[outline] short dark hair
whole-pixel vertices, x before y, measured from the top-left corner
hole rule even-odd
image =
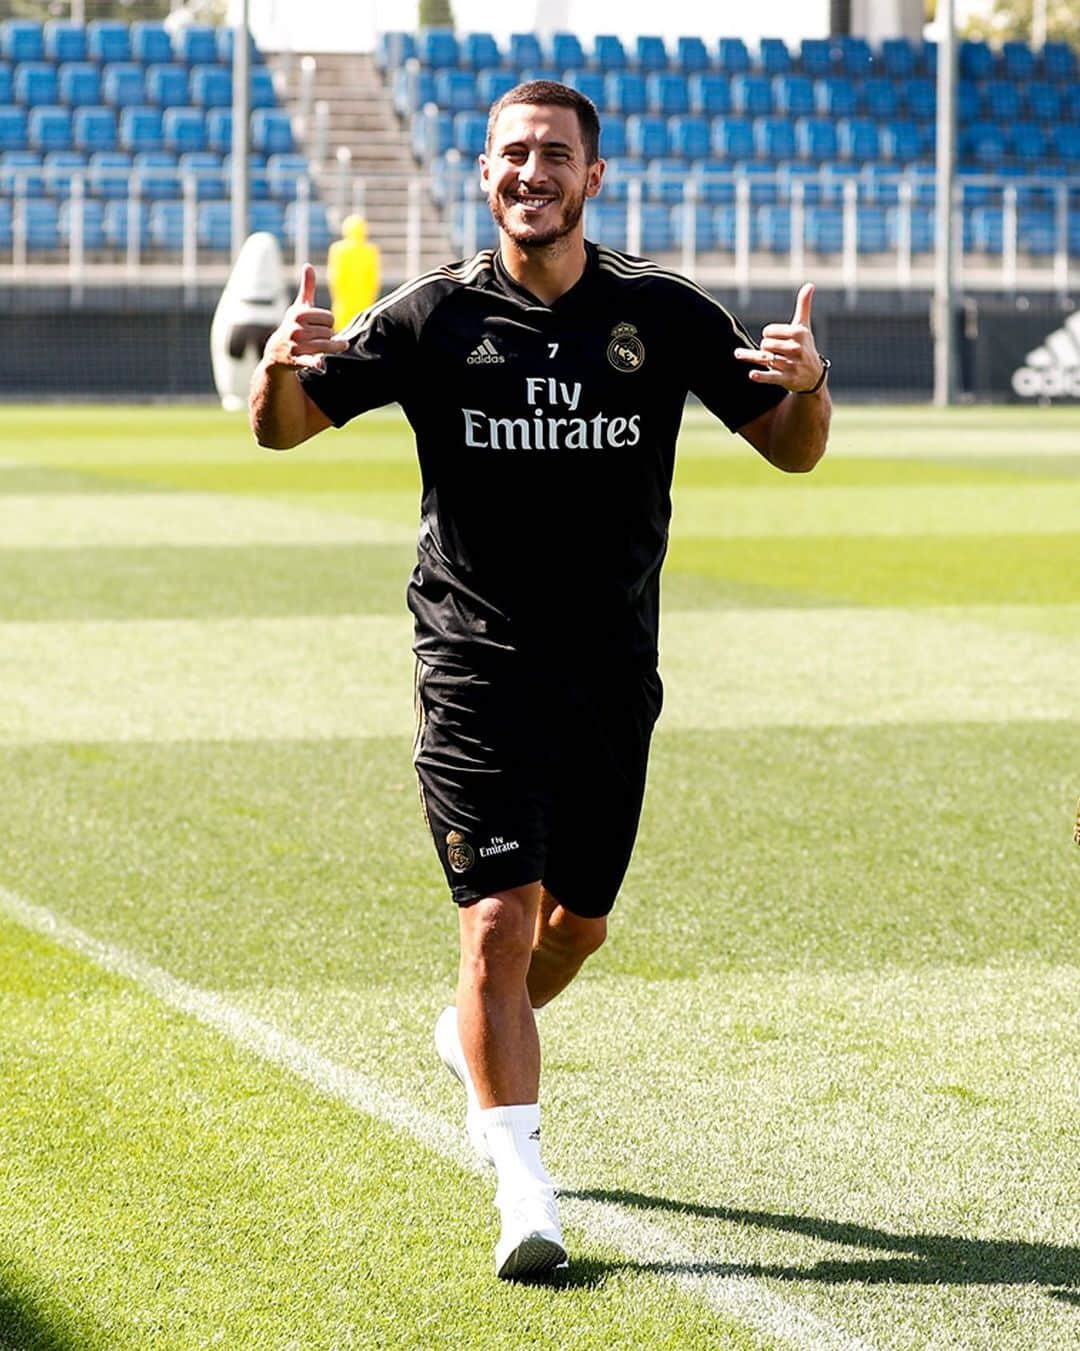
[[[578,118],[586,160],[591,165],[599,160],[600,125],[597,109],[589,98],[574,88],[556,81],[536,80],[519,84],[502,95],[490,108],[488,117],[485,150],[490,152],[495,124],[502,111],[509,106],[522,104],[563,106],[574,109]]]

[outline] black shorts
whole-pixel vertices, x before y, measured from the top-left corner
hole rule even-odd
[[[414,757],[425,814],[455,902],[462,905],[502,890],[540,880],[561,905],[583,917],[605,916],[612,908],[632,853],[644,790],[650,737],[663,700],[661,682],[654,671],[624,671],[583,681],[571,667],[567,675],[527,668],[514,660],[492,673],[460,673],[417,662],[417,731]]]

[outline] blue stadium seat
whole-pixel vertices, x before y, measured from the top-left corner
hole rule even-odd
[[[731,161],[752,159],[754,153],[754,140],[752,123],[748,118],[730,117],[720,117],[713,120],[712,148],[715,156]]]
[[[810,251],[823,255],[834,254],[842,251],[844,239],[844,225],[842,208],[831,206],[814,205],[807,207],[805,215],[805,244]]]
[[[644,253],[662,252],[671,250],[676,242],[672,228],[670,211],[668,207],[654,203],[645,203],[641,209],[641,247]]]
[[[765,117],[756,119],[754,125],[754,135],[755,149],[759,158],[777,162],[793,159],[796,153],[796,143],[794,125],[789,117]]]
[[[933,251],[936,232],[934,209],[930,206],[917,206],[911,207],[910,220],[910,246],[913,254],[925,254]],[[890,248],[896,248],[900,242],[903,225],[904,207],[888,208],[887,219]]]
[[[71,196],[73,180],[77,177],[81,178],[85,192],[87,188],[85,171],[87,167],[87,156],[82,152],[74,150],[59,150],[46,153],[43,159],[43,172],[50,195],[59,198]]]
[[[1003,250],[1004,236],[1003,210],[996,206],[981,205],[973,208],[965,216],[964,244],[965,252],[972,251],[1000,256]]]
[[[986,205],[1000,205],[1002,198],[1001,188],[996,185],[998,175],[989,178],[983,174],[957,173],[957,179],[961,192],[961,200],[964,208]]]
[[[1077,72],[1077,60],[1075,52],[1067,42],[1059,41],[1048,41],[1043,48],[1042,57],[1042,65],[1046,78],[1056,81],[1063,81],[1075,79]]]
[[[535,81],[553,81],[558,82],[561,73],[553,68],[540,66],[521,69],[518,73],[517,78],[520,83]]]
[[[78,149],[90,152],[114,151],[117,143],[117,125],[115,109],[103,106],[78,108],[74,111],[72,121],[72,133],[73,145]]]
[[[994,72],[994,58],[992,50],[985,41],[967,39],[960,42],[958,52],[959,73],[961,77],[974,81],[990,79]]]
[[[758,55],[758,62],[761,72],[770,76],[783,76],[791,72],[793,65],[792,57],[784,39],[773,37],[762,37],[759,42]]]
[[[44,62],[24,62],[14,67],[13,82],[16,102],[30,108],[56,104],[59,99],[58,81],[56,68],[53,64]]]
[[[1057,158],[1073,166],[1080,164],[1080,123],[1073,122],[1069,123],[1061,123],[1049,129],[1049,139]]]
[[[164,144],[162,124],[162,114],[160,109],[145,106],[125,109],[120,113],[119,132],[119,143],[121,147],[134,153],[144,153],[162,149]]]
[[[610,110],[625,114],[644,113],[648,106],[646,78],[636,73],[619,72],[610,74],[606,79],[607,105]]]
[[[133,243],[137,249],[145,248],[149,238],[149,205],[142,200],[136,205],[125,198],[106,201],[103,221],[106,238],[111,247],[127,251]]]
[[[986,116],[1007,123],[1012,123],[1018,120],[1022,115],[1024,99],[1023,86],[1008,80],[990,80],[983,87],[983,104],[982,111]]]
[[[565,70],[562,74],[562,82],[576,89],[590,99],[602,114],[606,109],[606,89],[605,78],[601,72],[578,68]]]
[[[188,102],[189,80],[187,66],[182,66],[176,61],[169,61],[153,66],[146,66],[146,103],[154,103],[163,108],[172,108]]]
[[[725,76],[708,74],[694,74],[688,81],[690,107],[693,112],[709,116],[721,115],[731,112],[730,80]]]
[[[784,205],[768,204],[757,208],[755,221],[758,246],[765,251],[776,253],[787,253],[791,247],[791,208]]]
[[[735,188],[732,165],[725,160],[713,158],[696,161],[691,167],[689,178],[693,181],[698,201],[711,206],[733,202],[735,197]]]
[[[416,54],[421,65],[432,71],[457,67],[460,62],[460,51],[457,38],[450,28],[432,27],[419,30],[416,39]]]
[[[624,156],[628,153],[625,118],[617,114],[609,114],[602,123],[600,143],[602,156],[606,159],[613,157]]]
[[[78,208],[73,200],[63,201],[60,206],[58,220],[58,229],[61,241],[70,247],[74,245],[76,226],[81,234],[82,247],[85,252],[99,251],[105,248],[107,243],[104,228],[104,216],[105,202],[92,198],[82,198]]]
[[[1054,212],[1050,210],[1036,209],[1018,211],[1018,240],[1020,249],[1031,256],[1049,256],[1055,254],[1057,247],[1057,228]]]
[[[515,72],[490,70],[480,73],[477,79],[477,86],[479,101],[482,106],[488,107],[518,83],[517,76]]]
[[[206,141],[207,148],[220,154],[228,153],[232,143],[232,109],[222,108],[208,109],[205,115]]]
[[[832,47],[828,39],[803,38],[800,44],[800,53],[802,72],[814,78],[824,78],[833,73]]]
[[[92,63],[84,62],[69,62],[58,66],[58,89],[60,101],[72,107],[96,106],[101,103],[101,83],[99,67]]]
[[[686,79],[680,74],[659,73],[647,76],[647,97],[649,110],[671,116],[689,112],[689,100]]]
[[[881,128],[880,149],[884,158],[901,163],[909,162],[918,158],[922,148],[921,134],[918,126],[915,122],[902,119],[885,121]]]
[[[133,175],[138,179],[142,198],[147,201],[178,198],[182,195],[182,186],[175,156],[172,152],[157,150],[136,153],[133,158]]]
[[[452,147],[463,155],[472,157],[483,153],[485,146],[487,119],[484,114],[474,110],[458,112],[453,118]]]
[[[767,115],[772,112],[772,89],[769,79],[762,75],[737,75],[732,81],[732,104],[735,112],[751,117]]]
[[[845,200],[849,184],[853,184],[857,195],[863,190],[863,165],[854,161],[836,160],[822,166],[822,198],[824,202],[837,203]]]
[[[88,165],[88,188],[94,195],[103,199],[113,199],[126,198],[129,192],[132,158],[128,153],[117,151],[96,151],[90,155]]]
[[[844,34],[834,38],[832,56],[833,64],[840,70],[857,79],[865,79],[871,74],[873,67],[873,55],[869,44],[864,37]]]
[[[922,120],[933,118],[936,113],[936,88],[933,80],[923,77],[915,77],[900,81],[899,90],[901,103],[910,116]]]
[[[823,188],[818,166],[808,161],[792,161],[780,167],[780,181],[783,186],[782,197],[787,196],[794,201],[801,192],[803,202],[807,205],[820,202],[823,196]]]
[[[720,37],[717,46],[717,67],[724,74],[730,76],[749,72],[752,67],[749,51],[743,39],[735,37]]]
[[[982,99],[979,85],[967,80],[959,80],[956,87],[957,119],[960,126],[978,118],[980,114]]]
[[[692,227],[692,247],[695,252],[711,251],[717,247],[714,210],[710,207],[699,205],[692,208],[686,204],[673,206],[671,217],[671,225],[675,247],[682,247],[685,232]]]
[[[12,202],[6,198],[0,198],[0,249],[7,250],[11,248],[13,241],[13,213]]]
[[[1017,122],[1012,129],[1012,152],[1015,157],[1023,162],[1024,167],[1031,163],[1043,159],[1046,154],[1046,135],[1041,125],[1029,122]]]
[[[838,149],[842,158],[860,162],[879,158],[880,153],[880,140],[878,124],[871,118],[857,117],[839,120],[837,126]]]
[[[232,87],[231,74],[226,67],[216,65],[198,64],[191,69],[190,82],[191,103],[203,108],[232,106]]]
[[[190,24],[177,30],[173,39],[173,54],[175,59],[190,66],[217,65],[219,60],[216,37],[216,29],[207,25]]]
[[[704,159],[708,157],[711,149],[711,130],[709,122],[706,118],[690,115],[673,117],[669,122],[669,137],[672,150],[674,154],[688,160]]]
[[[715,207],[713,211],[714,227],[714,236],[717,248],[726,252],[734,252],[737,243],[738,215],[736,206],[726,204]],[[753,217],[751,217],[751,248],[757,242],[753,238]]]
[[[110,20],[95,20],[87,24],[87,50],[89,57],[103,64],[131,61],[130,31],[128,24]]]
[[[513,70],[522,70],[532,67],[542,66],[544,62],[544,53],[538,37],[534,32],[510,33],[507,60],[507,65]]]
[[[710,61],[707,47],[699,36],[681,36],[676,39],[675,66],[687,75],[704,72],[709,69]]]
[[[1002,46],[1001,56],[1002,68],[1005,77],[1010,80],[1026,82],[1034,77],[1037,63],[1035,54],[1026,43],[1017,41],[1005,41]]]
[[[286,241],[285,213],[291,206],[295,214],[299,209],[297,203],[289,203],[286,207],[277,201],[265,200],[251,200],[249,207],[249,231],[254,232],[266,232],[274,235],[282,242]],[[332,238],[327,227],[324,234],[319,228],[319,217],[326,226],[325,206],[318,202],[307,202],[309,225],[309,248],[325,251]]]
[[[604,184],[604,195],[609,202],[623,202],[628,198],[629,183],[635,179],[644,179],[646,164],[643,159],[629,156],[610,157],[607,162],[607,171]]]
[[[297,193],[297,182],[310,174],[310,166],[305,156],[291,153],[270,155],[267,159],[266,164],[271,196],[279,200],[295,200]]]
[[[772,162],[757,160],[745,160],[734,165],[738,176],[746,179],[749,184],[750,200],[753,205],[770,204],[778,201],[781,179],[776,166]]]
[[[577,35],[570,32],[556,32],[551,35],[548,46],[547,57],[552,65],[565,69],[584,70],[588,62],[587,55]]]
[[[586,232],[587,237],[596,243],[625,251],[627,234],[627,212],[624,206],[610,202],[590,202],[587,209]]]
[[[59,232],[59,211],[57,203],[47,198],[35,198],[25,201],[24,220],[27,250],[33,252],[52,252],[62,247]]]
[[[899,109],[899,100],[895,84],[891,79],[876,77],[865,81],[861,89],[863,105],[870,116],[880,119],[895,118]]]
[[[225,252],[231,248],[232,211],[231,203],[226,201],[211,201],[198,204],[197,213],[196,238],[199,247],[208,251]]]
[[[793,117],[808,115],[815,111],[816,105],[814,84],[809,77],[801,75],[785,74],[775,76],[772,82],[773,102],[777,112]]]
[[[850,77],[844,75],[819,78],[814,81],[815,107],[817,112],[824,116],[836,118],[853,116],[858,110],[859,102],[857,89]]]
[[[0,194],[10,197],[22,196],[29,197],[38,197],[46,195],[47,189],[41,158],[38,152],[22,149],[10,149],[5,151],[0,159]]]
[[[636,38],[635,51],[635,64],[639,70],[647,72],[661,72],[668,70],[669,60],[666,45],[662,37],[653,35],[640,35]]]
[[[653,202],[659,202],[669,205],[682,203],[688,178],[687,162],[678,156],[662,156],[651,160],[647,166],[644,177],[647,198]]]
[[[275,109],[257,109],[251,115],[251,142],[252,148],[267,155],[292,152],[294,148],[294,141],[289,115],[283,111]]]
[[[1060,117],[1061,94],[1058,86],[1047,81],[1032,81],[1026,87],[1029,115],[1044,124],[1056,121]]]
[[[409,131],[410,146],[414,157],[423,164],[443,156],[453,145],[453,114],[441,111],[432,103],[412,116]]]
[[[180,157],[180,169],[186,170],[188,160],[199,163],[193,165],[200,174],[200,194],[211,195],[215,188],[220,187],[220,195],[231,196],[231,175],[232,155],[219,157],[212,152]],[[248,187],[251,200],[265,200],[271,196],[269,176],[264,157],[256,152],[249,155]],[[211,168],[211,160],[219,162],[219,169],[216,179]]]
[[[628,117],[626,124],[628,147],[631,155],[648,159],[657,156],[667,156],[670,152],[667,118],[652,114],[633,114]]]
[[[375,62],[379,69],[392,72],[417,55],[415,37],[411,32],[389,30],[380,34],[375,54]]]
[[[265,66],[259,66],[250,69],[250,87],[249,91],[250,105],[252,109],[276,107],[277,101],[272,72]]]
[[[147,230],[149,246],[159,250],[176,251],[182,249],[184,242],[186,205],[183,200],[155,201],[150,207]]]
[[[976,122],[961,128],[959,137],[961,153],[964,157],[969,157],[984,168],[995,168],[1004,161],[1007,151],[1007,140],[1005,132],[1001,126],[992,122]]]
[[[460,44],[460,57],[462,65],[474,71],[478,70],[498,68],[502,63],[501,53],[493,34],[489,32],[472,32],[465,35]]]
[[[12,19],[0,26],[0,53],[6,59],[14,63],[43,61],[46,57],[43,28],[42,24],[34,21]]]
[[[204,115],[201,109],[188,107],[174,107],[165,109],[162,114],[162,128],[166,148],[178,153],[198,152],[206,149],[206,141]]]
[[[122,108],[143,106],[147,98],[145,73],[142,67],[135,63],[127,62],[118,62],[104,67],[102,73],[102,96],[105,103]]]
[[[464,255],[476,249],[490,247],[497,243],[497,231],[486,202],[479,201],[457,202],[450,212],[449,234],[455,254]]]
[[[5,107],[14,103],[14,93],[12,71],[10,64],[6,62],[0,62],[0,107]]]
[[[476,87],[474,77],[469,71],[455,69],[444,69],[437,73],[435,81],[436,96],[435,101],[443,112],[453,113],[475,109],[476,101]]]
[[[856,220],[856,246],[859,253],[879,254],[889,250],[888,221],[886,208],[881,206],[864,206],[859,208]]]
[[[611,34],[597,34],[594,40],[592,55],[592,62],[595,67],[606,72],[616,72],[626,70],[629,64],[625,49],[619,37]]]
[[[233,29],[226,24],[215,29],[215,43],[218,63],[231,67],[233,63]],[[265,59],[252,38],[249,44],[249,64],[252,71],[265,66]]]
[[[835,159],[838,153],[838,142],[835,122],[828,118],[820,117],[805,117],[797,120],[795,126],[797,153],[804,159],[822,162]]]
[[[171,63],[173,59],[173,46],[169,34],[162,24],[148,22],[136,22],[131,25],[130,36],[132,57],[143,65]]]
[[[913,75],[919,62],[915,47],[906,37],[891,37],[883,40],[881,46],[881,61],[885,74],[894,79],[906,77]]]
[[[305,203],[291,202],[286,205],[284,213],[284,231],[287,242],[296,243],[301,222],[306,219],[309,252],[325,252],[335,237],[330,228],[325,206],[316,200]],[[494,225],[486,202],[475,203],[486,213],[488,226],[493,230]]]
[[[71,110],[63,106],[32,107],[28,117],[28,142],[31,148],[44,152],[54,150],[72,149],[72,129]]]
[[[56,63],[79,62],[86,60],[87,54],[86,30],[84,25],[67,20],[54,19],[46,22],[43,30],[44,57]]]

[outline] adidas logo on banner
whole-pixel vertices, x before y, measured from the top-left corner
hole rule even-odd
[[[490,338],[484,338],[470,354],[467,358],[467,364],[504,364],[506,358],[498,352]]]
[[[1069,316],[1062,327],[1049,334],[1042,345],[1027,354],[1024,365],[1013,373],[1011,382],[1014,391],[1020,398],[1080,398],[1080,311]]]

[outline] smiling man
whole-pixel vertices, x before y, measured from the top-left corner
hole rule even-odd
[[[660,571],[667,545],[675,445],[685,399],[690,392],[779,469],[809,471],[824,452],[829,421],[827,369],[810,332],[811,285],[801,288],[791,321],[767,326],[757,344],[711,295],[674,272],[584,240],[583,209],[604,181],[596,109],[582,94],[561,84],[534,81],[509,91],[491,109],[480,177],[499,230],[499,248],[425,274],[382,299],[335,336],[330,314],[314,305],[314,270],[305,268],[299,294],[267,346],[251,387],[251,424],[260,444],[285,449],[373,407],[399,401],[415,431],[423,482],[417,562],[407,593],[415,621],[417,732],[414,755],[425,815],[458,912],[460,957],[456,1006],[446,1009],[435,1027],[438,1052],[467,1091],[466,1128],[475,1149],[496,1168],[500,1230],[495,1270],[504,1279],[542,1275],[566,1261],[554,1190],[540,1160],[539,1047],[534,1012],[563,990],[602,943],[637,831],[651,733],[661,705],[657,644]]]

